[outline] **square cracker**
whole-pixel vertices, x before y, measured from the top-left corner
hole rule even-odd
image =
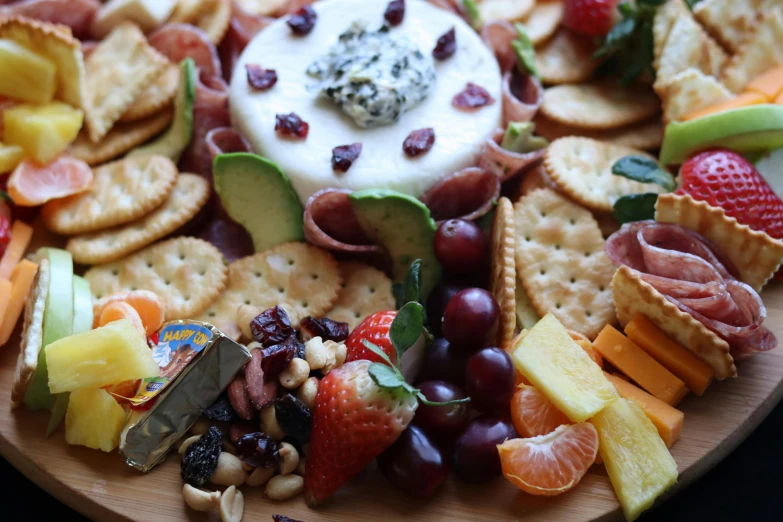
[[[653,21],[653,31],[654,53],[653,65],[657,71],[660,58],[672,27],[678,18],[683,17],[692,17],[690,10],[684,3],[683,0],[668,0],[656,10]]]
[[[48,259],[41,259],[28,297],[25,304],[20,350],[15,369],[14,382],[11,393],[11,409],[15,408],[21,404],[30,382],[36,370],[40,353],[43,343],[43,325],[45,304],[47,299],[50,280],[50,268]]]
[[[142,120],[151,117],[172,106],[179,86],[180,71],[178,66],[170,63],[163,71],[134,101],[130,108],[120,117],[119,122],[130,122]]]
[[[351,331],[367,317],[375,312],[394,309],[395,301],[392,289],[392,281],[381,271],[368,265],[354,261],[342,261],[340,265],[340,272],[343,281],[339,296],[327,316],[333,320],[347,323]]]
[[[783,10],[776,8],[767,11],[753,33],[749,37],[739,52],[732,56],[721,73],[721,79],[729,89],[735,92],[740,92],[750,80],[783,62]]]
[[[623,327],[639,312],[651,321],[674,341],[693,352],[713,368],[715,378],[722,379],[729,377],[736,377],[737,373],[728,343],[708,329],[691,315],[683,312],[650,285],[642,280],[636,271],[626,266],[620,266],[612,279],[612,288],[617,316]]]
[[[116,28],[93,50],[85,61],[87,96],[85,107],[86,121],[90,139],[95,143],[99,142],[109,131],[117,120],[129,109],[134,101],[166,67],[168,60],[149,45],[145,37],[139,28],[131,24],[122,24]]]
[[[57,66],[57,85],[56,98],[61,100],[76,108],[85,108],[85,66],[80,41],[64,31],[58,26],[22,17],[0,19],[0,38],[9,39],[51,60]]]
[[[659,113],[660,107],[660,100],[651,89],[642,86],[624,87],[615,82],[603,82],[572,85],[560,85],[548,88],[544,91],[542,104],[540,108],[541,114],[552,120],[568,125],[595,130],[603,130],[619,128],[643,121]]]
[[[659,92],[662,96],[664,112],[663,117],[665,122],[678,121],[687,113],[698,110],[713,104],[729,100],[735,96],[728,89],[713,76],[707,76],[698,69],[690,68],[675,75]]]
[[[702,0],[694,6],[693,11],[695,17],[729,52],[736,53],[740,49],[743,43],[758,22],[760,12],[765,0]]]
[[[608,213],[612,212],[614,203],[622,196],[652,192],[660,194],[664,189],[655,183],[644,184],[612,173],[612,167],[615,162],[628,155],[638,155],[653,158],[644,152],[631,148],[581,137],[564,137],[552,142],[547,149],[544,159],[544,167],[548,175],[557,185],[560,190],[579,203],[593,210]]]
[[[496,345],[504,349],[508,347],[514,335],[516,324],[516,297],[515,293],[516,283],[515,250],[516,240],[513,204],[507,197],[501,197],[497,203],[492,229],[490,286],[490,290],[500,309],[499,324],[496,339]]]
[[[740,224],[735,218],[727,216],[723,209],[711,206],[702,201],[697,201],[689,195],[680,195],[670,193],[659,196],[656,203],[655,220],[662,223],[676,223],[705,237],[715,245],[735,266],[739,273],[739,279],[759,292],[762,288],[775,274],[783,261],[783,241],[774,239],[764,232],[752,230],[748,226]]]
[[[516,267],[517,273],[538,315],[542,317],[551,312],[567,328],[594,339],[606,324],[615,323],[615,314],[610,285],[615,268],[604,252],[604,241],[597,223],[589,211],[552,190],[538,189],[524,196],[514,205],[516,236]]]
[[[119,261],[95,266],[89,269],[83,276],[89,281],[94,300],[119,292],[139,289],[152,291],[166,301],[166,320],[185,319],[197,315],[213,302],[225,288],[228,272],[221,253],[211,243],[192,237],[177,237],[151,246]]]

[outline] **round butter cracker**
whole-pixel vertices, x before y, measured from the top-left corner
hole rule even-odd
[[[343,280],[342,288],[337,301],[326,316],[336,321],[348,323],[350,331],[357,326],[367,317],[379,311],[395,309],[395,301],[392,290],[392,281],[381,271],[368,265],[353,261],[340,262],[340,269]]]

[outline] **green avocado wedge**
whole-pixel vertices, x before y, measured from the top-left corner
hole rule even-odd
[[[363,230],[372,241],[385,247],[392,257],[394,282],[404,282],[410,263],[417,259],[421,259],[421,298],[423,302],[432,288],[440,279],[441,269],[435,256],[433,243],[436,226],[430,215],[429,209],[416,198],[391,190],[381,189],[368,189],[352,193],[349,197],[352,207]]]
[[[215,190],[224,208],[230,217],[242,225],[250,233],[256,251],[260,252],[283,243],[304,240],[303,207],[288,178],[275,163],[252,153],[231,153],[218,155],[215,159],[213,170]]]
[[[193,129],[193,107],[195,102],[196,80],[196,71],[194,63],[190,57],[180,61],[180,77],[178,90],[175,99],[175,112],[173,122],[165,133],[146,145],[135,149],[126,157],[136,157],[152,155],[160,155],[168,157],[177,164],[181,155],[190,143]]]
[[[689,121],[669,123],[666,127],[660,154],[660,164],[665,165],[676,165],[682,163],[695,152],[712,147],[725,147],[741,154],[763,153],[783,146],[783,105],[762,104],[729,110]]]

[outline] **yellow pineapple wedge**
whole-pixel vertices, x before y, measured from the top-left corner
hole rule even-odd
[[[146,342],[145,336],[136,329],[129,320],[123,319],[84,333],[70,336],[51,343],[45,347],[45,356],[47,360],[50,392],[54,394],[76,390],[82,388],[98,388],[130,380],[158,376],[160,371]]]
[[[80,445],[109,452],[118,447],[121,432],[126,422],[127,415],[123,407],[118,404],[111,395],[102,389],[85,388],[73,391],[70,395],[65,419],[66,439],[67,443],[73,445]]]
[[[36,103],[48,103],[54,98],[56,87],[56,64],[11,40],[0,39],[0,94],[14,99]]]
[[[13,171],[22,160],[24,156],[24,151],[20,146],[14,145],[6,145],[0,142],[0,174],[4,174]]]
[[[627,399],[618,399],[597,414],[592,421],[598,432],[599,440],[599,452],[628,522],[635,520],[645,510],[652,506],[654,500],[675,483],[678,475],[677,466],[654,425],[634,401]]]
[[[592,417],[618,396],[616,390],[606,379],[601,369],[571,337],[559,321],[552,314],[547,314],[544,318],[537,322],[523,338],[517,340],[517,344],[513,349],[512,357],[519,372],[526,378],[560,410],[573,422],[582,422]]]
[[[83,112],[59,101],[39,106],[24,104],[7,109],[4,113],[4,124],[5,128],[4,139],[8,144],[18,145],[23,148],[27,155],[32,157],[40,164],[48,164],[62,154],[75,139],[78,134],[83,122]]]

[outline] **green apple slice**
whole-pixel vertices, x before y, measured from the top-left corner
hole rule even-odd
[[[48,383],[48,374],[45,357],[45,347],[50,343],[59,339],[72,335],[73,329],[74,301],[73,278],[73,261],[70,253],[63,250],[51,248],[45,248],[38,251],[37,257],[48,259],[50,267],[50,278],[49,289],[44,312],[43,341],[38,363],[32,382],[25,395],[24,402],[27,407],[32,410],[51,410],[55,403],[55,397],[50,393]]]

